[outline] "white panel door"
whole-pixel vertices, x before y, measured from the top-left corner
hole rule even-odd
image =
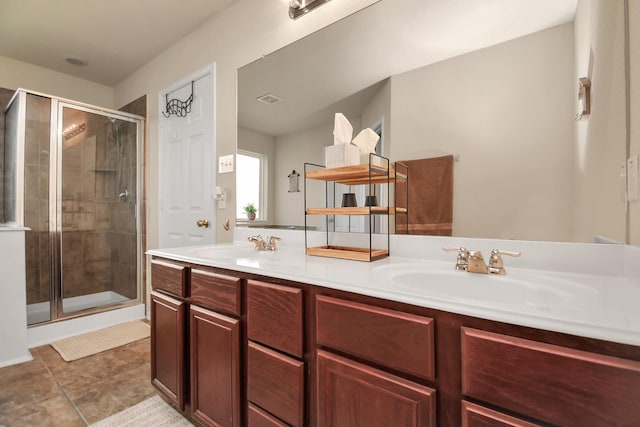
[[[190,112],[183,118],[172,114],[167,118],[161,115],[159,119],[160,127],[160,226],[159,241],[160,247],[173,247],[215,243],[215,212],[214,208],[215,172],[214,87],[213,70],[209,70],[205,75],[194,76],[193,99]],[[170,100],[176,98],[181,101],[186,100],[191,93],[191,79],[182,83],[178,89],[167,91]],[[161,96],[160,109],[166,105],[165,97]],[[203,220],[209,223],[208,227],[202,226]]]

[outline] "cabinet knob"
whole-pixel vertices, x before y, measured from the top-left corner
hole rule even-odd
[[[206,219],[202,219],[204,220],[197,220],[196,223],[197,226],[200,227],[208,228],[209,226],[209,221]]]

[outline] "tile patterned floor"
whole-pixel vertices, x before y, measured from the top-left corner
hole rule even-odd
[[[100,420],[136,404],[156,394],[155,390],[150,383],[150,348],[149,337],[128,345],[71,362],[65,362],[53,348],[48,345],[31,349],[33,361],[0,369],[0,426],[13,427],[35,426],[66,427],[85,426]]]

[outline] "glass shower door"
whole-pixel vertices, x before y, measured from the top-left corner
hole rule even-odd
[[[58,225],[60,244],[61,271],[59,275],[61,284],[58,308],[64,315],[138,299],[137,277],[138,245],[136,209],[137,191],[137,122],[76,106],[60,104],[59,110],[58,161],[59,172],[58,195]]]
[[[25,252],[27,311],[27,321],[29,325],[51,320],[50,302],[51,298],[51,280],[50,269],[51,261],[50,230],[50,188],[49,184],[51,121],[51,99],[33,94],[20,93],[18,98],[11,108],[19,110],[24,104],[24,114],[27,119],[18,120],[15,125],[19,127],[23,123],[22,129],[24,133],[23,146],[23,169],[19,174],[23,180],[23,209],[19,214],[23,219],[23,225],[29,228],[25,233]],[[19,222],[19,218],[14,218],[15,222]],[[16,212],[15,208],[8,211]]]

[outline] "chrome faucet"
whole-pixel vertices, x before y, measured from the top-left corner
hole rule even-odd
[[[261,235],[254,236],[248,237],[248,241],[252,241],[255,245],[255,249],[259,251],[277,251],[277,246],[276,244],[278,240],[282,240],[280,238],[275,236],[270,236],[267,240],[266,244]]]
[[[491,251],[491,254],[488,266],[485,262],[482,253],[479,251],[470,251],[463,247],[456,248],[444,247],[443,250],[448,252],[453,251],[457,251],[458,255],[456,263],[456,270],[462,270],[473,273],[492,274],[505,275],[506,271],[503,264],[502,255],[506,255],[514,257],[518,257],[522,254],[520,252],[504,251],[495,249]]]
[[[469,261],[467,269],[467,272],[488,274],[489,270],[487,266],[484,261],[482,253],[479,251],[469,251]]]

